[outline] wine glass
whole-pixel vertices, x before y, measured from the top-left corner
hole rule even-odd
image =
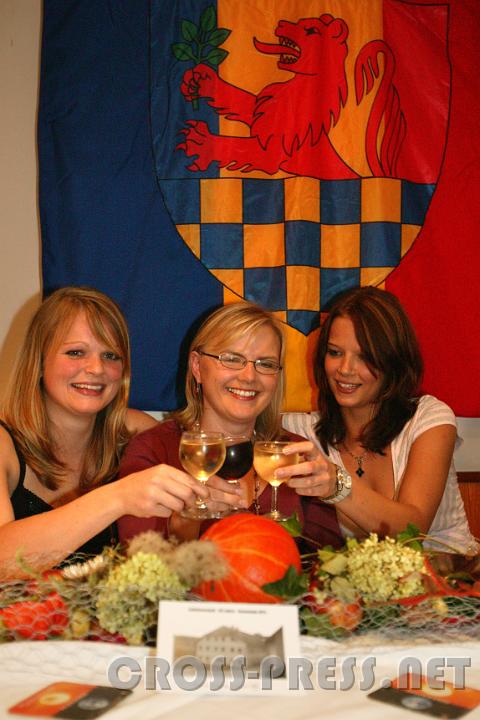
[[[225,435],[226,456],[223,464],[216,474],[233,485],[239,487],[238,479],[244,476],[251,469],[253,461],[253,445],[249,436],[245,435]],[[239,508],[233,507],[224,511],[219,511],[218,517],[224,517],[235,512]]]
[[[179,449],[179,458],[184,469],[202,483],[206,484],[209,478],[221,468],[225,459],[225,442],[223,434],[218,432],[196,431],[187,431],[182,433]],[[186,508],[181,512],[182,517],[193,519],[205,519],[217,516],[210,512],[204,500],[197,498],[194,507]]]
[[[263,516],[280,522],[288,519],[277,509],[278,495],[278,488],[284,481],[284,479],[275,477],[275,471],[281,467],[293,465],[299,463],[299,456],[297,452],[286,456],[283,452],[283,448],[292,443],[285,441],[274,441],[256,441],[254,448],[254,468],[258,475],[272,487],[272,494],[271,511]]]

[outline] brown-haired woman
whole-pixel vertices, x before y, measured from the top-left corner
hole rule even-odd
[[[429,395],[419,395],[423,364],[413,328],[398,299],[390,293],[371,286],[347,291],[333,305],[320,333],[316,352],[315,375],[318,388],[318,413],[309,414],[297,413],[285,416],[284,426],[310,439],[322,451],[323,465],[315,492],[324,502],[335,505],[343,534],[361,537],[370,532],[393,536],[411,523],[437,541],[435,548],[460,552],[476,551],[476,545],[468,526],[452,460],[457,436],[455,417],[449,406]],[[277,472],[286,476],[295,473],[295,466]],[[290,485],[302,487],[302,479],[291,478]]]
[[[179,466],[178,454],[181,432],[195,427],[234,436],[242,435],[259,440],[276,438],[281,434],[280,413],[283,396],[283,368],[285,344],[281,323],[270,313],[258,306],[247,302],[237,302],[220,307],[205,320],[191,343],[186,381],[186,407],[159,425],[133,439],[122,460],[120,474],[127,474],[160,462]],[[279,508],[285,516],[297,512],[304,524],[305,534],[315,540],[337,544],[342,540],[333,510],[317,502],[303,502],[294,488],[283,486],[279,494]],[[267,513],[270,509],[271,489],[259,478],[253,483],[252,474],[240,480],[242,487],[240,497],[232,491],[232,486],[217,476],[209,480],[211,509],[218,509],[218,502]],[[146,529],[155,529],[166,532],[166,522],[125,517],[119,521],[120,537],[126,539]],[[199,531],[199,523],[174,516],[169,529],[181,538],[195,537]],[[290,447],[298,452],[310,452],[311,444],[291,435],[292,440],[301,440]],[[317,467],[314,462],[297,467],[297,471],[310,473]]]
[[[133,435],[156,424],[149,415],[127,408],[130,379],[130,350],[126,323],[118,306],[104,294],[90,288],[68,287],[56,291],[44,301],[32,319],[2,408],[0,434],[0,564],[5,570],[20,549],[26,557],[43,555],[43,565],[54,565],[74,551],[97,553],[115,536],[115,520],[126,512],[141,516],[168,515],[205,492],[197,481],[175,468],[161,467],[113,483],[124,448]]]

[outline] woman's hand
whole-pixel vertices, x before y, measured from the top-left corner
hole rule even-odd
[[[300,455],[302,461],[297,464],[279,468],[276,472],[277,478],[283,478],[290,487],[294,488],[299,495],[315,496],[321,499],[333,495],[336,490],[336,466],[327,460],[313,443],[309,441],[290,443],[284,450],[284,454],[289,455],[296,453]]]
[[[207,484],[210,491],[210,496],[207,504],[210,511],[217,512],[224,511],[233,508],[239,508],[246,509],[250,506],[245,491],[240,482],[231,483],[215,475],[210,477]]]
[[[129,475],[115,482],[111,486],[121,493],[124,510],[123,514],[133,515],[137,517],[168,517],[175,511],[180,513],[186,505],[192,505],[197,497],[204,499],[209,498],[209,491],[204,485],[183,471],[168,465],[160,464]]]

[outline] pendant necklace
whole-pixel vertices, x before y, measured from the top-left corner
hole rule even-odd
[[[357,468],[355,471],[358,477],[362,477],[365,472],[363,469],[363,463],[368,454],[368,451],[366,451],[362,454],[358,456],[349,451],[347,447],[343,443],[343,446],[348,455],[354,459],[357,464]]]

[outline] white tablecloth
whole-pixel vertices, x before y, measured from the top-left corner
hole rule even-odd
[[[164,720],[210,720],[214,717],[247,720],[319,720],[325,718],[336,720],[398,720],[410,720],[419,715],[411,711],[370,700],[367,692],[359,687],[361,672],[357,681],[350,690],[331,690],[318,688],[300,693],[291,692],[281,695],[273,695],[267,690],[253,696],[221,695],[196,696],[191,693],[156,692],[143,690],[142,684],[125,700],[105,715],[105,720],[152,720],[160,717]],[[141,662],[153,650],[100,643],[58,641],[42,642],[25,642],[0,644],[0,718],[15,718],[6,711],[9,707],[48,684],[60,680],[108,685],[106,672],[109,664],[116,657],[127,655]],[[315,663],[321,658],[336,657],[338,667],[346,657],[355,657],[359,668],[365,658],[375,657],[374,689],[380,687],[383,681],[395,677],[402,658],[415,656],[425,667],[428,660],[435,657],[467,657],[471,659],[471,667],[466,670],[466,685],[480,689],[480,642],[472,642],[426,645],[391,645],[385,646],[354,642],[344,644],[313,638],[301,638],[301,654]],[[467,715],[468,720],[480,720],[480,706]]]

